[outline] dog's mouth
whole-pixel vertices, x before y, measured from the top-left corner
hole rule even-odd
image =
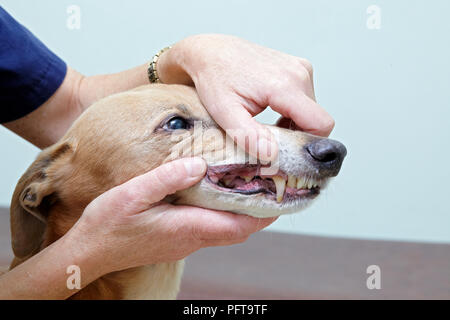
[[[275,175],[263,175],[261,171],[262,166],[258,164],[257,165],[243,164],[234,164],[230,165],[209,166],[207,171],[206,180],[215,188],[223,192],[231,192],[249,196],[259,194],[264,195],[271,200],[281,203],[289,202],[303,198],[314,198],[319,194],[321,187],[325,181],[320,179],[309,176],[295,176],[289,175],[280,170]]]

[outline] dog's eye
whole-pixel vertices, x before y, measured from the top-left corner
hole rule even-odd
[[[172,130],[187,129],[189,128],[189,123],[184,119],[180,117],[176,117],[171,119],[164,125],[164,129]]]

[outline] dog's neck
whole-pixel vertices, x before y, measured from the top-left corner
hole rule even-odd
[[[108,274],[91,283],[69,299],[126,299],[139,300],[148,299],[152,300],[157,299],[175,299],[179,290],[184,264],[184,260],[174,262],[157,264],[139,267],[120,271]]]

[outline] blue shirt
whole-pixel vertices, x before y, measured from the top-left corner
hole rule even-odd
[[[0,123],[11,121],[22,117],[36,109],[46,101],[60,86],[65,76],[67,69],[66,64],[52,52],[38,39],[28,30],[13,18],[0,6]]]

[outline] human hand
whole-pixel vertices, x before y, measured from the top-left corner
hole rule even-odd
[[[114,188],[99,196],[87,206],[81,218],[65,236],[84,251],[89,253],[96,261],[100,275],[137,266],[180,260],[195,251],[203,247],[229,245],[245,241],[251,233],[258,231],[272,223],[274,218],[260,219],[248,216],[187,206],[177,206],[160,202],[166,196],[179,190],[187,188],[196,183],[204,176],[207,164],[200,158],[186,158],[170,162]]]
[[[240,130],[240,136],[253,137],[257,134],[258,140],[250,139],[249,145],[245,146],[245,139],[235,141],[253,155],[265,160],[275,160],[278,148],[270,132],[257,122],[253,117],[270,105],[272,109],[282,115],[282,123],[291,118],[299,129],[317,135],[328,136],[334,126],[334,120],[323,108],[316,103],[313,84],[313,72],[311,64],[306,60],[254,44],[233,36],[209,34],[189,37],[179,42],[161,56],[157,65],[159,77],[163,83],[171,83],[194,84],[201,100],[215,121],[226,130]],[[270,155],[266,150],[271,150]]]

